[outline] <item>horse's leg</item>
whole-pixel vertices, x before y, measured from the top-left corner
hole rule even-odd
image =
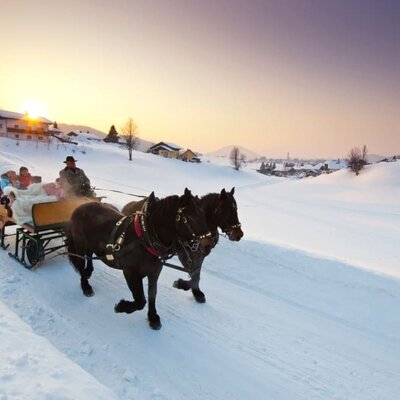
[[[88,280],[91,276],[94,269],[93,266],[93,261],[92,256],[93,258],[93,252],[91,251],[87,251],[86,254],[87,259],[86,260],[85,274]]]
[[[129,314],[135,311],[143,309],[146,305],[146,301],[143,288],[143,282],[142,277],[135,273],[127,269],[124,269],[123,272],[128,286],[131,291],[134,301],[129,301],[124,299],[120,300],[118,304],[116,304],[114,308],[115,312],[120,313],[127,313]]]
[[[69,257],[72,264],[81,276],[81,286],[84,296],[90,297],[94,295],[94,292],[88,280],[93,270],[93,264],[89,270],[85,268],[85,254],[88,254],[82,249],[76,248],[72,252],[77,255],[70,255]],[[71,252],[71,250],[68,251]]]
[[[199,286],[201,267],[202,262],[190,275],[191,277],[192,289],[192,293],[196,301],[200,303],[204,303],[206,302],[206,298],[204,293],[200,290]]]
[[[156,310],[156,306],[157,284],[159,275],[161,271],[162,267],[160,266],[158,270],[153,273],[148,275],[148,302],[149,300],[148,309],[148,316],[149,324],[151,328],[157,330],[161,328],[161,323],[160,318]]]
[[[190,289],[192,290],[192,293],[195,298],[197,302],[202,303],[207,302],[204,294],[199,288],[199,286],[201,267],[205,257],[199,257],[194,260],[194,264],[191,268],[192,271],[189,274],[191,279],[187,280],[179,279],[174,282],[173,286],[176,288],[181,289],[186,291]]]

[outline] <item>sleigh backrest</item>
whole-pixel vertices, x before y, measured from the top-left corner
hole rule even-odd
[[[44,203],[37,203],[32,206],[32,217],[34,230],[37,231],[48,229],[57,229],[63,227],[70,222],[71,216],[74,210],[81,205],[90,202],[100,202],[103,197],[97,197],[95,198],[79,198],[75,199]]]

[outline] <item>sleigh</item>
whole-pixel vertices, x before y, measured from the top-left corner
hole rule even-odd
[[[65,247],[66,229],[70,221],[72,214],[76,208],[85,203],[96,201],[101,201],[102,197],[94,198],[81,198],[77,199],[43,203],[37,203],[32,206],[32,222],[17,227],[15,231],[15,250],[8,254],[28,269],[33,268],[43,261],[48,254],[55,252]],[[4,238],[12,235],[4,233],[6,224],[16,224],[15,220],[7,216],[8,220],[4,218],[5,224],[2,228],[2,233],[1,242],[3,249],[8,248],[4,244]]]

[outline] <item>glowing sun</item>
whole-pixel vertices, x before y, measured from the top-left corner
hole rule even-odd
[[[26,112],[31,119],[35,119],[41,116],[45,116],[46,112],[46,110],[44,106],[39,102],[35,101],[28,101],[24,103],[23,108],[24,112]]]

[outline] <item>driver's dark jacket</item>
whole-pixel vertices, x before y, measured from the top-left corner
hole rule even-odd
[[[90,180],[85,174],[83,170],[79,168],[74,168],[66,167],[60,171],[59,176],[60,174],[60,184],[66,195],[66,197],[79,197],[83,195],[83,191],[90,187]]]

